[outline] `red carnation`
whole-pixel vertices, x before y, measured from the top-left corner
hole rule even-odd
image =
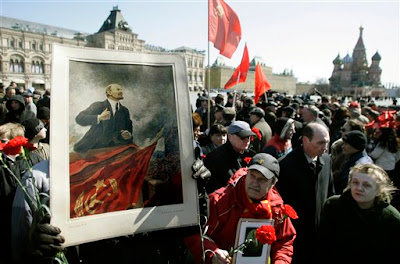
[[[245,157],[244,160],[246,163],[247,164],[249,164],[252,158],[250,157]]]
[[[259,140],[263,139],[262,138],[262,136],[259,129],[255,127],[254,126],[251,130],[253,131],[251,132],[254,132]]]
[[[256,238],[260,243],[265,244],[269,244],[269,245],[273,244],[276,240],[275,229],[273,226],[268,225],[264,225],[256,229]]]
[[[296,211],[290,206],[290,205],[287,204],[283,205],[283,211],[284,215],[286,215],[291,218],[293,219],[297,219],[299,218]]]
[[[23,147],[28,145],[28,139],[24,137],[20,136],[18,136],[8,141],[8,142],[3,148],[3,152],[7,155],[16,155],[21,153],[22,146]]]

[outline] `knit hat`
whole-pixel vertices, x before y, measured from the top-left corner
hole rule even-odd
[[[270,179],[274,177],[279,177],[280,167],[277,159],[272,156],[272,155],[264,153],[259,153],[254,156],[250,162],[249,170],[253,169],[258,171],[263,174],[265,178]]]
[[[350,131],[343,136],[343,141],[347,143],[353,147],[354,148],[360,151],[364,150],[367,144],[367,139],[364,133],[360,131]]]
[[[44,127],[44,125],[41,120],[40,120],[36,118],[34,118],[25,120],[21,123],[25,128],[25,137],[29,140],[33,139]]]
[[[50,117],[50,109],[47,107],[43,107],[45,106],[41,107],[37,110],[37,118],[40,119],[49,119]]]

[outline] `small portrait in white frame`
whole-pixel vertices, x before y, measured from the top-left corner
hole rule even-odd
[[[233,264],[268,264],[270,255],[271,245],[265,244],[249,244],[243,251],[243,253],[239,252],[233,256]],[[240,218],[237,228],[235,244],[235,249],[244,242],[251,232],[255,232],[256,229],[264,225],[269,225],[273,226],[275,220],[271,219],[262,219]]]

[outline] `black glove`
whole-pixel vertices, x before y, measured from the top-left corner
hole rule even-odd
[[[207,180],[211,177],[211,173],[204,165],[203,161],[199,159],[197,159],[192,166],[193,175],[191,176],[195,179],[198,179]]]
[[[62,245],[65,241],[64,237],[60,235],[61,230],[57,227],[50,225],[50,215],[46,214],[42,217],[37,217],[41,214],[36,214],[33,222],[29,232],[29,250],[32,255],[38,258],[42,258],[53,257],[59,252],[64,250],[64,246]]]

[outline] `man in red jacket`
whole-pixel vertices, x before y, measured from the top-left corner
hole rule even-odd
[[[250,162],[249,168],[243,168],[237,171],[229,181],[227,186],[219,189],[210,194],[209,217],[207,222],[204,227],[206,231],[204,238],[204,250],[206,259],[206,263],[231,263],[231,258],[228,251],[234,246],[237,227],[240,218],[270,219],[274,219],[274,223],[277,239],[271,246],[271,263],[276,264],[286,264],[291,263],[293,251],[293,242],[296,236],[296,232],[289,217],[284,217],[284,206],[283,201],[277,190],[274,186],[278,179],[280,169],[278,161],[271,155],[264,153],[259,153],[254,156]],[[185,238],[185,243],[195,259],[196,263],[202,263],[202,247],[200,234],[195,234]]]

